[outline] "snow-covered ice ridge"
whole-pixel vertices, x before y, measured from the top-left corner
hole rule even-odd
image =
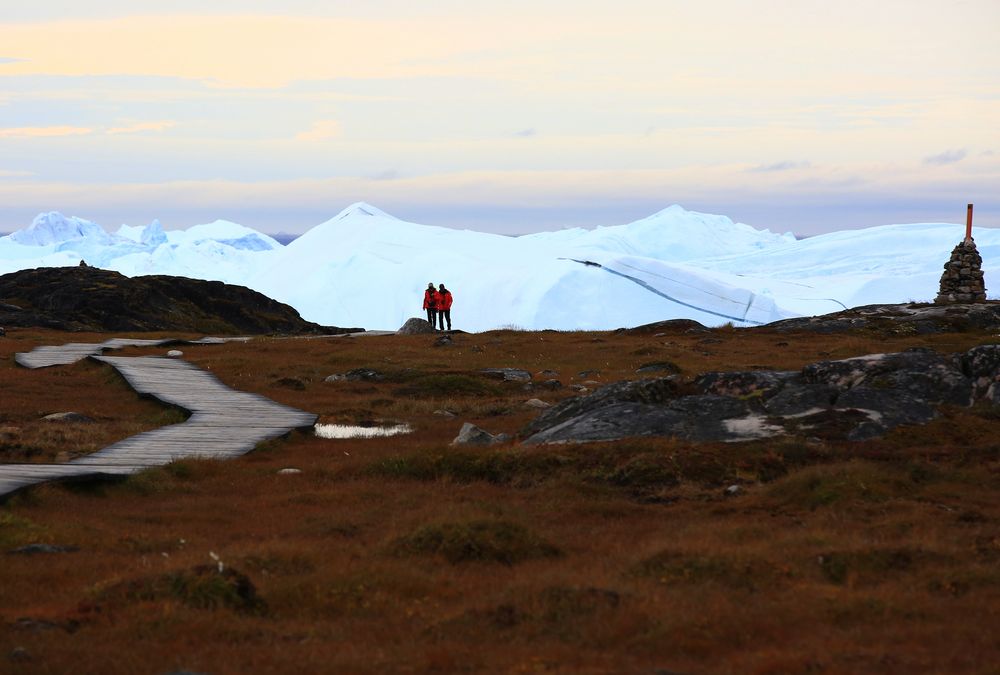
[[[627,225],[553,231],[515,237],[417,224],[400,220],[368,204],[358,202],[284,246],[252,228],[221,220],[180,231],[165,231],[157,220],[144,227],[123,226],[112,235],[93,222],[52,212],[40,214],[29,227],[0,238],[0,273],[42,266],[76,266],[81,261],[130,276],[163,274],[215,280],[247,286],[295,307],[306,319],[325,324],[394,330],[412,316],[421,316],[422,293],[428,282],[443,283],[454,293],[453,325],[472,332],[502,327],[600,330],[677,318],[691,318],[707,325],[756,325],[794,316],[821,314],[863,304],[928,301],[935,297],[943,265],[965,230],[957,224],[909,224],[840,231],[801,240],[734,222],[727,217],[688,211],[676,205]],[[1000,230],[978,229],[975,234],[988,284],[1000,274]]]

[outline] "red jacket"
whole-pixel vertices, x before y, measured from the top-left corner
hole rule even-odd
[[[425,291],[423,303],[423,309],[436,309],[438,305],[437,306],[437,301],[438,293],[427,288]]]
[[[440,310],[449,310],[452,305],[453,299],[452,295],[449,290],[445,290],[444,293],[439,292],[435,293],[436,301],[436,307]]]

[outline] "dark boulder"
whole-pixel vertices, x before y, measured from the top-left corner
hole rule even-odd
[[[526,443],[539,443],[614,440],[630,436],[670,436],[697,441],[723,440],[730,441],[793,434],[835,439],[861,440],[876,437],[897,426],[924,423],[936,417],[938,405],[970,406],[980,399],[1000,404],[1000,345],[987,345],[959,355],[943,355],[924,349],[814,363],[798,371],[760,371],[702,374],[687,386],[676,376],[611,384],[588,396],[569,399],[545,411],[525,428]]]
[[[492,379],[514,382],[530,382],[532,378],[531,373],[525,370],[513,368],[486,368],[479,372]]]

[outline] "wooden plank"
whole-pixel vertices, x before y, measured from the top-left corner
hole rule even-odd
[[[70,363],[89,357],[114,367],[135,391],[187,410],[192,414],[185,422],[142,433],[120,441],[92,454],[64,464],[0,464],[0,496],[41,482],[89,476],[123,475],[187,457],[224,459],[239,456],[253,449],[257,443],[284,435],[293,429],[311,427],[317,419],[316,415],[278,403],[258,394],[233,390],[212,375],[185,361],[160,357],[122,357],[102,356],[101,351],[129,346],[151,346],[183,342],[174,340],[136,340],[115,338],[100,344],[69,344],[58,347],[39,347],[31,352],[15,355],[19,364],[31,368]],[[212,344],[235,340],[247,341],[251,338],[205,338],[189,343]]]

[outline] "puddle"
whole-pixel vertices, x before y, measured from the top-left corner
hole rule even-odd
[[[332,424],[316,424],[314,428],[315,434],[320,437],[330,439],[344,439],[367,438],[386,437],[409,433],[414,430],[407,424],[381,426],[359,426]]]

